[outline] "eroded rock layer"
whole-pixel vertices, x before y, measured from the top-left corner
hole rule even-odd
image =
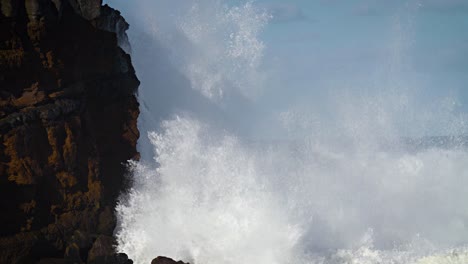
[[[60,263],[64,262],[103,263],[108,259],[115,262],[116,256],[107,256],[112,249],[112,234],[115,226],[114,207],[118,196],[125,188],[126,160],[137,159],[136,143],[139,136],[136,124],[139,111],[135,93],[139,84],[130,60],[125,32],[128,26],[118,12],[96,0],[0,0],[0,211],[0,263]]]

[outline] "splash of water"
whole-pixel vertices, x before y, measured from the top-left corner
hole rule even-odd
[[[117,207],[120,226],[117,235],[119,250],[126,253],[137,263],[149,263],[155,256],[164,255],[200,264],[233,263],[392,264],[466,263],[468,252],[464,246],[468,243],[467,212],[464,201],[468,198],[468,155],[463,138],[453,137],[452,144],[437,144],[438,138],[428,138],[426,132],[441,128],[437,133],[454,136],[467,132],[465,115],[456,113],[454,100],[449,96],[430,106],[421,105],[417,91],[392,82],[392,88],[368,89],[357,95],[345,89],[336,89],[330,97],[322,99],[334,106],[332,114],[322,115],[319,110],[297,105],[273,115],[277,122],[267,128],[282,130],[282,140],[248,140],[196,111],[178,115],[163,122],[158,131],[149,131],[147,147],[152,148],[154,160],[130,163],[134,186]],[[169,54],[169,62],[193,89],[223,110],[223,102],[236,92],[250,98],[263,88],[262,58],[264,45],[257,36],[270,16],[249,3],[231,7],[219,0],[201,0],[192,2],[159,1],[160,14],[148,16],[157,22],[145,21],[156,26],[149,30]],[[143,80],[142,89],[154,89],[154,84]],[[155,112],[143,110],[144,120],[150,119]],[[262,116],[249,125],[257,128],[262,118],[272,118]],[[145,104],[151,104],[151,98],[140,98]],[[151,73],[151,69],[140,66],[140,70]]]
[[[135,186],[128,203],[118,208],[122,222],[122,229],[119,234],[120,250],[128,253],[139,263],[147,263],[155,254],[167,255],[200,263],[319,263],[315,254],[327,255],[329,250],[338,250],[335,254],[323,260],[323,263],[406,263],[424,253],[466,242],[468,231],[465,226],[468,212],[463,209],[468,187],[468,154],[463,150],[446,150],[431,148],[412,153],[377,151],[366,153],[361,149],[355,152],[338,152],[305,143],[265,145],[242,143],[233,136],[221,134],[193,119],[180,117],[164,123],[164,132],[149,134],[155,148],[157,168],[136,163],[134,168]],[[430,249],[416,250],[415,245],[424,243],[431,244]],[[397,251],[392,251],[395,244],[404,247]],[[427,257],[419,263],[431,263]],[[408,258],[403,258],[401,254],[409,254]],[[369,236],[369,227],[374,229]]]

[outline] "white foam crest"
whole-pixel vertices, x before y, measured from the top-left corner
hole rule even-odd
[[[461,264],[468,263],[468,250],[466,249],[456,249],[444,254],[436,254],[429,256],[423,257],[417,260],[415,264]]]
[[[356,249],[341,249],[327,258],[323,258],[313,263],[330,264],[456,264],[467,263],[468,253],[468,249],[464,247],[446,250],[438,250],[433,247],[428,245],[426,240],[421,246],[422,241],[416,242],[416,244],[403,248],[391,250],[380,250],[375,248],[371,239]],[[373,232],[371,231],[363,237],[369,237],[367,236]]]
[[[148,173],[148,168],[136,168],[134,172],[139,188],[131,192],[128,204],[121,204],[117,209],[124,224],[118,236],[120,251],[126,252],[138,263],[148,263],[157,255],[165,255],[200,263],[283,263],[294,256],[289,255],[298,239],[297,227],[287,221],[288,216],[281,213],[276,199],[264,185],[262,175],[257,174],[255,157],[244,151],[233,137],[225,136],[218,138],[196,121],[184,118],[178,118],[164,124],[165,131],[161,134],[152,133],[150,137],[155,147],[157,168],[153,168],[153,173]]]
[[[163,124],[164,132],[149,134],[155,149],[156,164],[146,167],[138,164],[134,171],[136,188],[130,195],[129,201],[118,206],[122,228],[118,235],[120,250],[127,253],[138,263],[146,263],[157,255],[166,255],[198,263],[288,263],[295,262],[316,263],[321,259],[326,263],[409,263],[405,254],[412,254],[411,259],[416,261],[422,251],[391,251],[394,246],[412,245],[414,239],[421,236],[441,249],[465,243],[468,232],[463,220],[468,218],[468,211],[463,209],[468,191],[468,154],[463,150],[446,150],[431,148],[412,153],[386,151],[365,153],[362,149],[344,152],[308,144],[304,142],[275,144],[245,144],[235,138],[191,118],[179,117]],[[339,250],[330,258],[323,258],[324,251]],[[370,227],[374,228],[373,233],[362,239]],[[323,257],[309,257],[315,254]]]

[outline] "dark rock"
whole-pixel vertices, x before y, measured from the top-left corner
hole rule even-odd
[[[118,26],[125,21],[118,12],[108,7],[101,7],[101,0],[0,0],[0,212],[0,263],[48,263],[88,262],[89,255],[115,261],[123,257],[115,254],[112,243],[106,243],[105,237],[111,238],[116,222],[113,209],[118,196],[126,187],[126,160],[137,159],[136,143],[139,136],[137,125],[139,107],[135,94],[139,85],[129,56],[119,45],[118,36],[124,36],[128,25]]]
[[[128,53],[130,53],[130,46],[127,34],[126,33],[129,27],[129,25],[123,17],[122,17],[120,12],[114,9],[107,5],[104,5],[101,9],[101,15],[93,21],[94,24],[97,28],[111,32],[117,33],[118,43],[121,48]]]
[[[134,261],[129,260],[126,254],[120,253],[115,253],[115,241],[112,237],[108,236],[104,236],[100,235],[94,243],[92,248],[89,252],[88,260],[88,264],[132,264]]]
[[[85,18],[89,20],[94,19],[100,16],[100,12],[102,3],[102,0],[77,0],[78,3],[80,8],[81,15]]]
[[[100,8],[102,4],[102,0],[68,0],[69,4],[71,5],[74,10],[74,12],[78,14],[84,18],[88,20],[91,20],[97,18],[100,14]]]
[[[100,214],[98,219],[98,223],[97,232],[101,234],[112,235],[115,228],[116,218],[114,214],[114,212],[110,207],[106,207]]]
[[[9,18],[17,16],[18,2],[17,0],[1,0],[0,3],[1,10],[1,14],[5,17]]]
[[[26,12],[30,21],[35,21],[39,20],[42,16],[43,15],[44,1],[38,0],[25,0],[25,6]]]
[[[67,263],[64,259],[52,258],[45,258],[43,259],[42,259],[38,262],[36,263],[39,264],[67,264]]]
[[[73,264],[81,264],[82,262],[80,255],[80,250],[79,246],[75,243],[73,243],[66,248],[65,253],[64,260],[65,258],[66,263]]]
[[[102,236],[102,235],[97,238],[89,252],[88,259],[88,263],[106,263],[108,258],[112,257],[114,253],[115,240],[112,237],[108,236]]]
[[[79,247],[77,248],[84,249],[91,248],[93,244],[93,242],[90,234],[79,230],[75,230],[71,239],[71,241],[77,245]]]
[[[151,264],[188,264],[190,263],[185,263],[182,261],[176,261],[170,258],[161,256],[158,256],[158,257],[152,260]]]

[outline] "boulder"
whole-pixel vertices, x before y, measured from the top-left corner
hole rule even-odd
[[[158,256],[158,257],[152,260],[151,264],[188,264],[190,263],[185,263],[182,261],[176,261],[170,258],[162,256]]]

